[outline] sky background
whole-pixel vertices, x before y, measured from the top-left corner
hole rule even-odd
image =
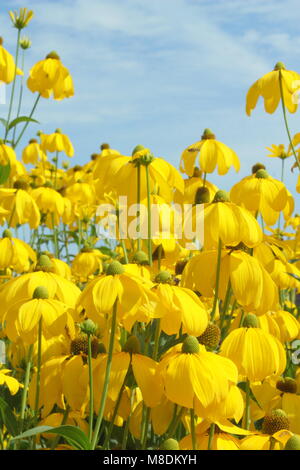
[[[298,0],[105,0],[63,0],[39,1],[0,0],[0,35],[4,37],[4,46],[13,54],[15,49],[16,30],[11,26],[7,11],[24,6],[35,11],[35,16],[23,33],[32,39],[32,48],[27,52],[25,71],[53,50],[58,52],[64,64],[70,71],[74,79],[75,97],[58,102],[43,99],[35,115],[41,124],[31,126],[23,143],[32,138],[39,129],[49,134],[59,127],[70,136],[76,150],[72,164],[81,164],[89,160],[91,154],[98,151],[101,143],[106,142],[127,156],[138,143],[150,148],[154,154],[164,158],[178,167],[182,150],[200,139],[204,128],[211,128],[219,140],[235,150],[241,161],[241,171],[237,176],[233,169],[224,177],[213,174],[208,178],[222,188],[228,189],[242,177],[248,175],[253,164],[263,162],[273,177],[280,179],[281,161],[267,158],[267,147],[276,144],[288,144],[280,107],[272,116],[264,112],[261,100],[249,119],[245,112],[245,100],[248,89],[259,77],[272,70],[276,62],[283,61],[288,69],[300,72],[300,12]],[[295,190],[297,175],[290,172],[293,161],[290,157],[286,167],[286,183],[297,199]],[[292,134],[300,131],[299,112],[288,116]],[[27,90],[24,105],[24,114],[29,113],[35,96]],[[6,118],[7,106],[0,105],[0,115]]]

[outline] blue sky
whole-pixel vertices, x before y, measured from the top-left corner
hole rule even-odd
[[[5,46],[13,53],[15,46],[15,31],[12,27],[6,11],[24,6],[34,10],[36,16],[24,32],[34,42],[26,57],[26,70],[52,50],[56,50],[74,78],[76,97],[60,102],[44,99],[35,116],[41,124],[31,127],[24,143],[39,129],[49,133],[59,127],[72,138],[75,148],[74,164],[85,163],[102,142],[107,142],[127,156],[138,143],[150,147],[155,155],[163,157],[178,167],[182,150],[199,139],[204,128],[210,127],[220,140],[234,149],[240,158],[242,167],[238,176],[233,170],[223,178],[213,175],[210,179],[223,188],[228,189],[240,178],[247,175],[252,165],[258,161],[265,163],[272,176],[279,179],[281,164],[279,160],[268,159],[266,147],[272,144],[287,143],[281,110],[272,115],[264,113],[261,101],[250,118],[245,115],[245,99],[248,88],[257,79],[272,69],[277,61],[283,61],[289,69],[300,72],[299,52],[300,48],[300,12],[297,0],[225,0],[88,0],[32,1],[2,0],[0,8],[0,34],[5,38]],[[287,164],[287,184],[295,196],[297,173],[289,173],[293,162],[290,158]],[[288,117],[293,134],[300,131],[299,112]],[[28,90],[25,101],[25,109],[29,110],[34,97]],[[1,105],[2,115],[7,113],[6,108]]]

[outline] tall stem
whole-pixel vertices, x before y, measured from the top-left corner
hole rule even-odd
[[[246,381],[246,397],[245,416],[245,429],[248,430],[250,429],[251,420],[250,411],[250,383],[248,379]]]
[[[36,385],[35,406],[34,414],[36,421],[38,417],[40,389],[41,367],[41,363],[42,343],[42,316],[39,321],[38,332],[38,347],[37,368],[37,374]]]
[[[286,113],[286,109],[284,97],[282,81],[282,72],[283,71],[279,70],[279,82],[281,99],[283,115],[286,129],[290,144],[292,151],[296,161],[297,165],[300,171],[300,165],[299,160],[296,153],[292,140],[288,124],[287,119]]]
[[[28,126],[30,121],[27,121],[24,126],[17,140],[13,145],[13,148],[16,148],[22,137]],[[29,119],[31,119],[34,113],[39,101],[41,97],[41,95],[39,94],[34,104],[31,112],[29,116]]]
[[[30,345],[28,353],[25,376],[24,385],[24,387],[22,393],[21,409],[20,418],[20,434],[22,433],[23,429],[25,413],[27,398],[28,389],[30,378],[30,374],[32,362],[33,349],[33,345]]]
[[[8,128],[11,117],[14,98],[15,89],[17,72],[18,61],[20,44],[20,38],[21,30],[19,29],[18,28],[17,44],[16,48],[15,65],[14,79],[13,80],[12,89],[10,99],[9,108],[6,128],[4,141],[7,137],[9,132],[9,128]]]
[[[117,319],[117,300],[116,300],[113,307],[112,318],[111,330],[110,337],[108,354],[106,368],[104,383],[100,405],[100,407],[96,423],[91,445],[91,449],[94,450],[97,444],[99,436],[100,429],[103,417],[108,391],[110,376],[112,362],[114,341]]]
[[[216,312],[218,301],[219,289],[220,279],[221,263],[222,247],[222,243],[221,239],[219,239],[218,248],[217,259],[216,278],[216,282],[214,299],[213,308],[211,314],[211,320],[215,320],[214,319]]]
[[[89,400],[89,433],[88,438],[89,436],[89,442],[93,441],[92,440],[93,428],[94,402],[93,387],[93,380],[92,359],[92,338],[90,333],[88,336],[88,358],[89,380],[89,389],[90,393]]]
[[[149,165],[146,165],[146,171],[147,191],[147,202],[148,222],[148,249],[149,265],[151,266],[153,265],[152,256],[152,239],[151,226],[152,222],[151,213],[151,199],[150,184]]]
[[[137,164],[137,208],[138,206],[137,215],[137,231],[139,235],[138,237],[137,244],[137,250],[139,251],[141,250],[141,246],[140,227],[140,212],[141,192],[141,166],[139,162]]]
[[[21,82],[19,96],[18,105],[17,114],[16,118],[18,118],[20,115],[22,100],[23,96],[24,78],[24,74],[21,78]],[[22,69],[24,72],[25,58],[25,50],[23,50],[22,59]],[[14,127],[12,142],[14,142],[16,134],[17,126]]]
[[[208,450],[212,450],[212,448],[215,432],[215,423],[212,423],[210,427],[209,437],[208,442]]]
[[[191,424],[191,428],[192,444],[192,450],[196,450],[196,440],[195,423],[195,416],[194,411],[192,408],[190,411]]]

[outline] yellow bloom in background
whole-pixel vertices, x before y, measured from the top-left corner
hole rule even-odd
[[[268,156],[267,154],[268,157],[279,158],[282,160],[284,160],[292,155],[291,151],[290,150],[286,150],[284,145],[283,144],[277,145],[272,144],[270,149],[267,146],[267,150],[268,150],[271,152]]]
[[[5,385],[7,386],[9,390],[11,395],[15,395],[23,385],[17,381],[14,377],[11,377],[7,374],[11,374],[12,371],[7,369],[0,369],[0,386]]]
[[[264,99],[264,107],[266,112],[271,114],[276,110],[281,99],[280,90],[280,73],[282,78],[282,86],[285,105],[290,112],[292,113],[296,112],[298,106],[296,100],[294,99],[294,95],[299,86],[300,75],[293,71],[286,70],[284,65],[282,62],[278,62],[275,66],[273,71],[268,73],[254,83],[250,88],[247,94],[246,101],[246,112],[249,117],[252,111],[255,107],[260,96]],[[296,87],[293,83],[298,81],[298,85]]]
[[[14,80],[15,76],[15,71],[16,71],[17,75],[23,75],[23,73],[18,67],[17,72],[15,66],[15,62],[13,57],[3,46],[3,38],[0,37],[0,81],[1,81],[7,84],[11,83]]]
[[[100,251],[96,249],[87,248],[83,248],[80,253],[77,254],[72,262],[72,274],[82,282],[86,282],[91,276],[102,270],[102,260],[104,257]]]
[[[39,93],[43,98],[50,98],[53,94],[54,100],[61,100],[73,96],[74,94],[73,80],[67,68],[62,63],[57,53],[53,51],[47,55],[45,59],[40,61],[31,68],[27,82],[27,85],[30,91]]]
[[[15,152],[13,148],[7,145],[0,139],[0,165],[4,166],[10,164],[11,169],[10,176],[12,176],[16,173],[17,161],[17,157]]]
[[[39,161],[44,162],[48,159],[46,155],[42,150],[40,145],[36,139],[31,139],[28,144],[24,149],[22,155],[22,159],[25,164],[31,164],[29,163],[36,165]]]
[[[0,269],[10,268],[19,273],[26,272],[30,270],[32,264],[36,262],[36,255],[32,248],[26,243],[22,240],[12,237],[12,234],[10,230],[6,229],[3,233],[3,237],[0,241]]]
[[[238,157],[234,151],[221,142],[217,141],[213,132],[209,129],[205,129],[201,140],[190,146],[182,153],[180,166],[181,171],[190,176],[193,176],[196,158],[199,154],[199,165],[201,170],[206,173],[212,173],[218,166],[218,175],[225,175],[229,170],[232,165],[238,173],[240,169],[240,163]]]
[[[15,226],[29,223],[30,228],[34,229],[38,227],[40,223],[40,212],[38,207],[31,195],[27,192],[28,184],[22,181],[18,181],[14,183],[14,189],[5,189],[7,188],[0,189],[0,202],[5,210],[10,210],[10,215],[6,218],[9,222],[10,227],[17,227]]]
[[[26,9],[28,8],[20,8],[20,12],[14,11],[9,11],[9,14],[14,27],[18,29],[19,30],[24,29],[29,23],[33,17],[35,13],[31,10]]]
[[[52,227],[54,221],[54,225],[58,225],[63,214],[64,214],[65,210],[64,198],[62,197],[60,193],[50,187],[43,187],[35,189],[31,192],[32,199],[34,199],[38,207],[42,213],[47,215],[47,225]]]
[[[43,134],[43,132],[40,136],[41,140],[41,148],[44,152],[48,151],[52,153],[55,152],[65,152],[67,156],[72,157],[74,154],[74,149],[72,144],[68,136],[62,133],[61,129],[57,129],[53,134],[47,135],[49,134]]]

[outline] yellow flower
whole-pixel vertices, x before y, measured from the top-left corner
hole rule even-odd
[[[210,129],[205,129],[201,140],[190,146],[184,151],[181,157],[181,171],[186,173],[190,176],[193,176],[195,167],[195,161],[199,153],[199,164],[202,171],[206,173],[212,173],[218,165],[218,175],[225,175],[229,170],[232,165],[238,173],[240,169],[240,163],[238,157],[234,151],[221,142],[217,141],[215,136]]]
[[[54,218],[54,224],[58,225],[61,218],[65,211],[65,207],[64,200],[60,193],[50,187],[42,187],[40,188],[34,189],[31,193],[32,198],[34,199],[38,207],[43,214],[47,214],[47,225],[53,228],[53,223],[52,218]]]
[[[291,153],[290,149],[289,151],[285,150],[285,146],[283,144],[277,145],[272,144],[270,149],[267,146],[267,150],[268,150],[272,153],[266,156],[271,157],[279,158],[283,160],[284,160],[293,154]]]
[[[0,386],[5,384],[8,388],[11,394],[11,395],[15,395],[18,391],[23,385],[18,382],[15,378],[9,376],[8,374],[12,373],[11,372],[10,370],[6,369],[0,369]]]
[[[208,323],[208,314],[204,306],[195,293],[189,289],[181,287],[173,286],[163,282],[160,282],[154,291],[156,292],[160,301],[157,305],[157,317],[161,317],[161,329],[169,335],[177,334],[181,327],[183,332],[196,337],[201,335],[206,330]],[[170,273],[162,272],[156,277],[160,280]]]
[[[226,399],[232,384],[236,383],[237,379],[237,370],[233,362],[229,360],[224,361],[224,358],[212,353],[206,351],[204,347],[200,345],[195,337],[188,336],[182,345],[177,346],[163,358],[160,364],[163,379],[165,388],[165,394],[169,400],[179,405],[190,409],[194,408],[197,414],[201,416],[201,412],[208,406],[219,403]]]
[[[40,223],[40,214],[39,209],[34,200],[26,190],[28,184],[22,181],[17,181],[13,184],[15,189],[5,189],[7,188],[0,189],[0,201],[4,209],[10,210],[10,215],[7,219],[11,227],[28,223],[33,230],[38,227]]]
[[[254,83],[250,88],[247,94],[246,101],[246,112],[249,117],[252,111],[256,106],[259,96],[263,96],[265,111],[272,114],[277,108],[281,99],[280,86],[280,79],[282,82],[283,94],[285,105],[290,112],[293,113],[297,110],[297,103],[294,97],[295,92],[299,85],[297,86],[293,83],[300,80],[300,75],[293,71],[286,70],[284,64],[281,62],[277,62],[273,71],[268,73]]]
[[[33,11],[26,8],[20,8],[20,12],[14,11],[15,12],[9,11],[10,18],[14,26],[14,27],[20,30],[26,27],[31,20],[34,15]]]
[[[276,338],[257,327],[258,322],[254,314],[248,314],[243,322],[245,326],[234,330],[225,338],[221,346],[220,354],[230,359],[236,364],[239,374],[251,381],[260,381],[274,374],[280,375],[285,370],[286,364],[286,356],[285,351],[282,345]]]
[[[31,139],[28,144],[24,149],[22,155],[22,159],[25,164],[36,164],[40,161],[44,162],[48,159],[46,155],[42,150],[40,145],[36,139]]]
[[[74,149],[72,144],[68,136],[62,133],[61,129],[57,129],[54,133],[49,135],[45,134],[40,134],[41,142],[41,148],[44,152],[48,151],[52,153],[55,152],[65,152],[67,156],[72,157],[74,154]]]
[[[232,187],[230,194],[232,201],[246,208],[253,213],[260,212],[265,222],[269,225],[274,225],[278,219],[280,212],[284,210],[288,202],[289,196],[285,185],[281,182],[273,178],[263,169],[259,169],[256,173],[243,179]]]
[[[50,52],[44,60],[39,61],[30,71],[30,75],[27,81],[27,85],[31,92],[39,92],[43,98],[50,98],[53,93],[54,100],[61,100],[70,97],[74,95],[73,80],[67,68],[62,63],[59,56],[56,52]]]
[[[49,299],[49,291],[43,286],[38,286],[34,291],[32,299],[23,299],[14,303],[4,315],[3,320],[5,324],[5,331],[8,337],[12,341],[16,341],[20,336],[25,344],[32,344],[37,340],[38,336],[39,322],[41,321],[43,335],[46,339],[63,334],[67,325],[69,318],[68,312],[69,308],[66,304],[54,299]]]
[[[14,80],[15,76],[15,71],[19,75],[23,75],[23,73],[18,67],[17,72],[16,69],[14,59],[12,55],[3,47],[3,38],[0,37],[0,81],[1,81],[7,84],[11,83]]]
[[[22,273],[30,270],[32,264],[36,262],[36,255],[32,248],[22,240],[17,239],[12,237],[10,230],[6,229],[3,233],[3,237],[0,241],[0,269],[12,268],[15,272]]]
[[[82,282],[87,282],[88,278],[99,271],[102,271],[102,260],[103,256],[99,250],[95,249],[83,248],[80,253],[76,255],[72,263],[72,274],[78,278]]]
[[[104,314],[111,312],[116,300],[118,300],[118,313],[121,317],[129,312],[133,315],[136,314],[137,316],[136,320],[139,321],[139,308],[143,305],[157,299],[156,295],[151,290],[153,284],[144,278],[139,277],[131,273],[130,269],[130,265],[122,265],[117,261],[113,261],[108,267],[106,271],[106,275],[99,276],[88,284],[82,293],[77,303],[77,309],[85,309],[88,313],[90,318],[97,323]]]

